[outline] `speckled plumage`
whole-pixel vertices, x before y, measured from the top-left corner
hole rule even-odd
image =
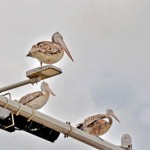
[[[52,36],[52,42],[48,41],[43,41],[38,43],[34,45],[33,45],[31,49],[27,55],[28,56],[35,58],[39,60],[42,66],[42,63],[48,64],[52,64],[56,63],[60,60],[61,60],[64,55],[64,50],[73,62],[73,59],[70,53],[63,40],[62,35],[57,32]]]
[[[27,106],[32,107],[32,108],[37,110],[38,109],[39,109],[44,106],[47,102],[51,93],[53,96],[54,94],[51,90],[46,82],[42,82],[41,86],[41,90],[43,91],[38,91],[31,93],[28,94],[24,96],[18,100],[18,103],[20,103]]]
[[[38,43],[34,45],[33,45],[29,53],[32,56],[30,57],[34,57],[36,58],[41,62],[48,64],[52,64],[56,63],[63,57],[64,53],[64,51],[63,51],[61,46],[52,42],[47,41],[43,41]]]
[[[107,113],[109,114],[99,114],[91,116],[87,118],[81,123],[78,124],[77,127],[78,128],[95,136],[97,136],[97,137],[102,135],[106,133],[110,128],[113,122],[112,118],[109,116],[111,115],[116,119],[118,120],[116,121],[119,121],[113,113],[112,109],[111,112],[111,114]]]

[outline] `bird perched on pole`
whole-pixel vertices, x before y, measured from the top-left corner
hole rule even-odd
[[[48,83],[44,82],[42,82],[41,87],[41,91],[37,91],[32,93],[30,93],[24,96],[20,99],[19,98],[18,103],[20,103],[27,106],[32,108],[36,110],[39,109],[45,105],[48,100],[50,95],[56,96],[55,95],[49,87]]]
[[[93,135],[98,137],[106,133],[110,128],[112,126],[113,120],[111,117],[115,118],[118,122],[120,122],[119,120],[113,112],[113,110],[111,109],[107,109],[106,112],[106,114],[99,114],[92,116],[91,116],[87,118],[81,123],[80,122],[77,126],[77,128],[89,133]],[[105,120],[108,119],[108,121]]]
[[[61,60],[64,55],[64,50],[73,62],[74,61],[64,41],[63,42],[63,38],[62,36],[59,32],[55,32],[52,37],[52,42],[48,41],[43,41],[38,43],[34,45],[33,45],[31,49],[27,55],[28,56],[35,58],[39,60],[42,67],[42,63],[48,64],[52,64],[56,63],[60,60]]]

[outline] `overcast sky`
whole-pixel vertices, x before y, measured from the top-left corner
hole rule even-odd
[[[64,122],[70,121],[74,126],[90,115],[101,113],[105,113],[107,108],[112,108],[120,120],[120,124],[114,120],[112,127],[102,138],[116,145],[120,145],[120,139],[124,133],[130,134],[132,138],[134,150],[149,150],[150,130],[150,51],[149,49],[150,45],[149,39],[150,35],[150,22],[149,18],[150,10],[150,0],[58,0],[54,1],[50,0],[32,0],[28,1],[20,0],[0,0],[0,33],[1,49],[0,62],[1,76],[0,81],[1,87],[26,79],[25,72],[31,69],[39,66],[39,62],[35,59],[25,57],[32,45],[43,40],[50,40],[53,33],[58,31],[62,34],[67,45],[75,61],[73,63],[65,54],[64,58],[55,65],[63,70],[62,74],[46,80],[56,95],[55,97],[51,97],[48,102],[40,111]],[[18,132],[10,133],[0,130],[0,149],[23,150],[30,149],[43,150],[57,150],[61,149],[72,150],[90,150],[94,148],[71,138],[64,139],[62,133],[54,144],[41,139],[24,132]],[[26,94],[40,89],[40,83],[34,86],[28,85],[10,91],[13,99],[17,99]]]

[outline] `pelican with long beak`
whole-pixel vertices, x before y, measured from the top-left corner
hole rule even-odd
[[[77,128],[89,133],[90,134],[91,134],[98,137],[104,134],[109,130],[112,125],[113,121],[111,117],[112,117],[118,121],[120,123],[119,119],[117,118],[112,109],[107,109],[106,112],[106,114],[99,114],[92,116],[89,117],[84,120],[83,122],[78,124],[77,127]],[[108,120],[108,121],[106,120],[107,118]]]
[[[49,87],[48,83],[44,82],[42,82],[41,87],[41,91],[37,91],[32,93],[30,93],[24,96],[20,99],[19,98],[18,103],[20,103],[27,106],[32,108],[36,110],[41,108],[45,105],[48,100],[50,95],[56,96],[55,95]]]
[[[64,55],[64,50],[68,56],[69,56],[72,61],[74,61],[65,43],[64,43],[62,35],[58,32],[55,32],[52,37],[52,42],[48,41],[43,41],[38,43],[34,45],[33,45],[31,49],[27,55],[28,56],[35,58],[39,60],[42,67],[42,63],[49,64],[53,64],[58,62]]]

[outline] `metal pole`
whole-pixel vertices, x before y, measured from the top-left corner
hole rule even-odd
[[[36,83],[40,81],[40,78],[34,77],[36,78],[28,79],[20,82],[14,83],[16,84],[13,84],[0,88],[0,94],[2,92],[7,91],[11,89],[15,88],[28,84],[32,83],[32,84]]]
[[[17,112],[19,109],[19,114],[34,121],[42,124],[45,126],[53,129],[64,134],[69,134],[69,136],[75,139],[87,144],[100,150],[126,150],[122,148],[121,148],[118,146],[117,146],[105,141],[102,141],[98,138],[80,130],[72,126],[62,122],[40,112],[36,111],[35,112],[33,116],[33,111],[32,109],[28,107],[23,105],[20,105],[16,102],[6,98],[7,97],[1,96],[0,97],[0,106],[5,107],[7,106],[7,109],[11,110],[13,112]],[[19,107],[21,106],[21,108]],[[32,119],[31,118],[32,115]]]

